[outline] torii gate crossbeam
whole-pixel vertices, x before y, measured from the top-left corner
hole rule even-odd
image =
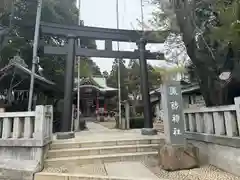
[[[73,35],[77,38],[81,38],[81,37],[98,40],[107,40],[125,42],[136,42],[140,40],[140,38],[142,38],[146,39],[148,43],[164,43],[165,39],[169,35],[169,31],[140,31],[134,30],[112,29],[108,28],[92,27],[87,26],[69,25],[64,25],[52,23],[49,23],[41,22],[41,27],[44,34],[62,36]]]

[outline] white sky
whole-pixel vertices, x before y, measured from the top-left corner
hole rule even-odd
[[[110,28],[117,28],[116,17],[116,0],[81,0],[81,18],[86,26],[92,26]],[[137,19],[141,19],[141,8],[140,0],[119,0],[119,17],[120,29],[142,29],[139,27]],[[112,66],[113,59],[92,58],[98,65],[102,71],[110,71]],[[150,17],[152,10],[151,5],[144,5],[144,20],[147,21]],[[120,46],[120,50],[131,50],[136,49],[136,45],[127,43],[123,44],[121,42]],[[161,49],[162,45],[157,46],[147,46],[147,49],[152,49],[152,51],[156,51]],[[99,49],[103,49],[103,43],[97,41],[97,45]],[[151,61],[151,63],[157,65],[161,63],[160,61]],[[116,44],[113,44],[113,48],[116,49]]]

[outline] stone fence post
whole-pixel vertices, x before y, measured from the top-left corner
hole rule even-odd
[[[44,105],[38,105],[37,107],[36,105],[35,113],[34,130],[34,135],[33,135],[35,139],[40,140],[44,143],[45,140],[47,139],[51,141],[52,139],[53,120],[53,107],[50,105],[42,106]]]
[[[236,97],[235,99],[234,97],[235,107],[236,109],[237,123],[239,131],[240,131],[240,97]]]
[[[44,138],[44,128],[45,114],[45,110],[46,110],[44,106],[42,105],[38,105],[40,106],[36,106],[35,113],[35,117],[34,130],[35,128],[34,134],[34,138],[39,139],[37,140],[42,140],[43,142]]]
[[[53,133],[53,106],[51,105],[46,105],[45,108],[45,124],[46,134],[50,141],[51,139],[52,141]]]

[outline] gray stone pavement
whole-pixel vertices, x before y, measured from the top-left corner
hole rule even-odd
[[[86,125],[88,129],[88,131],[94,133],[101,132],[114,131],[112,130],[111,130],[99,124],[92,122],[86,122]]]
[[[53,168],[49,168],[45,169],[45,172],[60,173],[64,173],[78,175],[82,174],[102,177],[109,177],[107,178],[114,177],[118,177],[122,179],[129,179],[140,180],[138,179],[145,180],[157,180],[161,179],[147,168],[140,162],[113,162],[111,163],[93,164],[85,165],[77,167],[66,168],[62,167],[61,169]]]
[[[67,171],[61,173],[71,173],[75,174],[79,173],[97,176],[107,176],[120,177],[122,178],[131,177],[134,179],[141,179],[150,180],[165,179],[171,180],[175,179],[180,180],[240,180],[240,177],[235,176],[210,165],[203,166],[203,167],[190,170],[185,170],[173,172],[168,172],[161,169],[160,167],[151,165],[151,162],[118,162],[114,163],[107,163],[99,164],[85,165],[73,168],[52,169],[48,169],[47,172],[56,171]],[[115,129],[109,129],[99,124],[92,122],[87,122],[88,130],[79,132],[76,132],[76,137],[70,141],[78,142],[91,141],[99,141],[131,139],[140,139],[149,138],[149,136],[143,136],[140,129],[128,130],[124,131]],[[163,133],[158,133],[160,134],[150,137],[158,139],[165,137]]]
[[[106,163],[105,166],[106,171],[108,176],[112,176],[119,177],[127,178],[140,179],[159,180],[159,178],[147,168],[140,162],[118,162],[116,163]]]
[[[113,129],[109,129],[99,124],[92,122],[86,122],[88,129],[83,131],[77,132],[75,134],[75,138],[71,139],[63,140],[56,140],[56,136],[54,134],[54,143],[57,142],[83,142],[98,141],[119,140],[138,139],[150,139],[148,138],[155,139],[164,139],[165,137],[163,133],[159,133],[158,135],[150,136],[145,136],[141,135],[141,129],[123,130]]]

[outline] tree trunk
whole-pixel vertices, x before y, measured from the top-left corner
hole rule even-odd
[[[195,7],[194,2],[190,4],[186,1],[174,0],[170,0],[170,1],[174,7],[177,20],[181,33],[182,33],[183,41],[186,47],[188,55],[194,65],[195,65],[199,81],[199,85],[206,104],[206,106],[212,106],[229,104],[228,91],[230,87],[227,85],[223,88],[218,77],[218,73],[216,63],[212,58],[211,54],[205,52],[204,54],[199,51],[196,46],[195,32],[194,15]]]

